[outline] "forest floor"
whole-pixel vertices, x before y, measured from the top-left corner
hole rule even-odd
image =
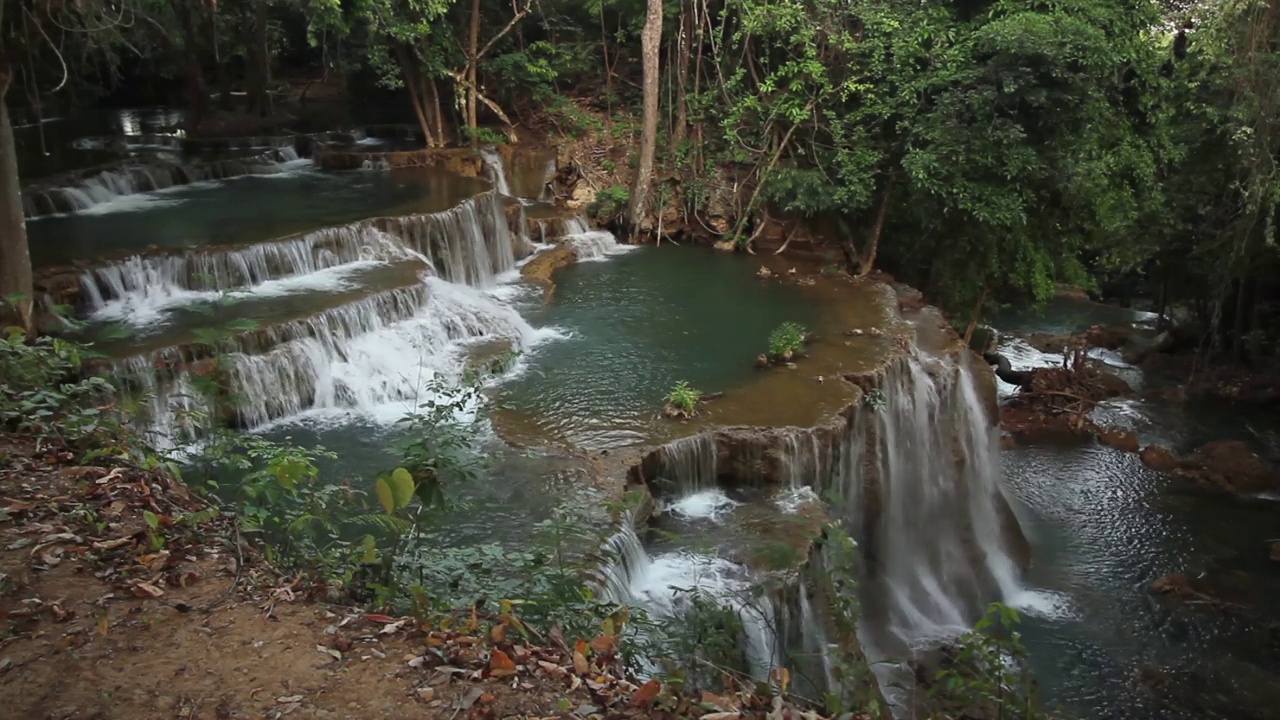
[[[246,544],[240,544],[233,524],[171,477],[134,468],[85,464],[72,452],[38,447],[31,439],[0,436],[0,687],[8,707],[1,715],[21,720],[147,719],[312,718],[654,718],[701,717],[706,720],[754,717],[789,720],[818,718],[778,699],[741,693],[690,698],[659,682],[628,682],[610,636],[567,642],[556,633],[522,635],[518,618],[461,616],[448,632],[405,618],[393,618],[315,601],[299,578],[281,577]]]

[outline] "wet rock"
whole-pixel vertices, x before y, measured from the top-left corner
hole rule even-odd
[[[1119,326],[1105,326],[1097,325],[1089,328],[1083,335],[1084,342],[1091,347],[1103,348],[1111,350],[1117,350],[1127,344],[1132,336],[1133,332],[1131,328]]]
[[[577,256],[573,248],[567,245],[560,245],[550,250],[539,253],[521,268],[521,274],[526,280],[550,286],[555,271],[577,261]]]
[[[731,240],[716,241],[712,246],[714,250],[722,252],[736,252],[736,243]]]
[[[1276,488],[1276,477],[1259,456],[1254,453],[1246,443],[1238,441],[1217,441],[1205,444],[1183,462],[1183,473],[1202,483],[1233,492],[1242,493],[1262,492]]]
[[[1151,591],[1158,594],[1168,594],[1183,597],[1188,597],[1196,594],[1192,587],[1190,577],[1184,574],[1172,574],[1160,578],[1153,582],[1151,586]]]
[[[773,277],[774,273],[765,266],[761,266],[756,273],[756,277],[763,279],[768,279]]]
[[[1269,555],[1270,559],[1275,562],[1280,562],[1280,541],[1275,541],[1271,543]]]
[[[1138,452],[1140,447],[1138,439],[1135,433],[1131,431],[1122,429],[1103,429],[1097,435],[1099,441],[1104,444],[1126,452]]]
[[[1170,450],[1161,446],[1152,445],[1140,450],[1140,458],[1144,465],[1159,472],[1172,472],[1180,467],[1178,459]]]

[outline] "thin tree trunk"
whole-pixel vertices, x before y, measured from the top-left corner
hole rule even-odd
[[[178,18],[183,41],[183,61],[190,116],[187,121],[190,127],[199,127],[203,122],[207,113],[207,94],[204,83],[202,66],[200,58],[200,42],[187,0],[169,0]]]
[[[410,101],[424,136],[425,147],[432,147],[434,143],[426,107],[419,82],[418,74],[413,66],[413,59],[408,50],[402,46],[397,49],[398,59],[400,63],[403,83],[410,97]]]
[[[441,100],[438,85],[435,78],[427,78],[426,84],[430,97],[432,119],[435,125],[435,130],[438,146],[443,146],[447,144],[446,139],[446,134],[441,104]]]
[[[473,0],[472,5],[468,52],[469,59],[466,76],[469,84],[467,96],[467,119],[468,127],[471,131],[472,143],[474,146],[477,142],[476,133],[478,126],[477,97],[479,91],[478,87],[479,37],[481,0]]]
[[[970,321],[966,329],[963,340],[966,347],[970,346],[973,334],[976,328],[981,315],[981,311],[984,304],[987,293],[987,286],[984,282],[980,295],[976,304]]]
[[[606,105],[606,129],[612,129],[612,102],[613,94],[612,81],[613,75],[608,46],[608,36],[604,13],[604,3],[599,3],[599,14],[601,33],[601,42],[605,73],[606,93],[605,97]]]
[[[643,85],[643,126],[638,167],[631,195],[628,213],[628,222],[632,236],[636,235],[644,216],[648,212],[655,158],[659,115],[659,87],[660,77],[659,58],[663,17],[662,0],[648,0],[646,18],[642,31]]]
[[[269,90],[271,61],[268,43],[268,0],[255,0],[253,30],[250,58],[253,65],[249,70],[250,86],[248,96],[248,110],[266,118],[272,113],[271,98]]]
[[[873,271],[878,249],[890,202],[894,181],[892,174],[888,180],[882,196],[880,206],[870,234],[869,242],[865,252],[865,256],[861,259],[858,277],[865,277]]]
[[[13,132],[5,98],[11,79],[7,67],[0,66],[0,322],[16,324],[29,332],[33,330],[33,281],[25,225]]]
[[[681,31],[679,39],[679,46],[676,50],[678,67],[676,80],[675,125],[672,137],[672,149],[679,149],[687,138],[688,123],[687,98],[688,77],[690,70],[692,26],[692,16],[682,4],[681,21]]]

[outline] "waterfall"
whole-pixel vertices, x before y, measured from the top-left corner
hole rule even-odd
[[[517,348],[526,348],[538,340],[538,333],[512,309],[480,291],[429,277],[422,287],[394,291],[263,332],[251,333],[239,342],[240,349],[222,357],[237,424],[250,429],[313,410],[358,411],[389,422],[398,419],[419,400],[425,400],[429,381],[439,375],[456,379],[460,374],[457,348],[481,340],[508,340]],[[181,413],[200,404],[186,394],[195,368],[181,364],[169,370],[153,356],[119,361],[115,373],[133,378],[134,384],[150,391],[153,401],[146,422],[157,434],[177,438],[195,432],[172,424]],[[203,402],[205,412],[216,412],[209,401]],[[170,349],[167,358],[181,353]]]
[[[439,276],[451,282],[478,287],[492,287],[498,275],[516,266],[516,241],[507,222],[505,202],[500,195],[490,192],[468,200],[448,210],[437,213],[384,219],[379,222],[384,229],[425,258]]]
[[[654,474],[674,486],[678,495],[683,495],[715,487],[717,475],[717,448],[714,436],[710,433],[702,433],[679,439],[665,445],[658,449],[659,466]]]
[[[584,262],[606,260],[608,256],[628,252],[635,249],[635,246],[621,245],[612,233],[605,231],[586,231],[579,233],[571,233],[566,236],[565,243],[572,247],[579,261]],[[570,225],[570,220],[566,219],[566,226]]]
[[[606,559],[597,574],[604,599],[644,609],[653,619],[673,628],[693,609],[692,590],[737,614],[743,629],[742,647],[745,664],[754,679],[768,681],[770,670],[780,664],[782,647],[776,630],[778,614],[769,596],[754,591],[755,581],[745,567],[717,557],[682,551],[668,552],[650,558],[632,527],[631,518],[627,516],[618,531],[605,544]]]
[[[274,174],[281,171],[283,164],[299,160],[296,150],[292,146],[275,149],[257,156],[186,164],[168,162],[164,163],[132,164],[101,171],[68,186],[47,188],[32,187],[23,190],[24,215],[29,218],[82,211],[127,195],[156,191],[203,181],[221,180],[244,175]]]
[[[503,160],[499,154],[492,148],[487,147],[480,150],[480,155],[485,165],[487,177],[501,196],[513,196]]]
[[[562,219],[565,235],[581,235],[590,232],[590,228],[584,217],[580,215],[573,215]]]
[[[873,579],[883,593],[891,631],[908,646],[965,631],[980,617],[989,602],[1017,592],[1016,566],[1004,544],[997,504],[1002,502],[996,440],[967,366],[933,358],[912,357],[899,362],[886,374],[885,407],[875,412],[873,458],[883,505],[879,517],[868,521],[874,528]]]
[[[126,317],[138,311],[152,312],[214,296],[221,292],[259,286],[270,281],[301,276],[360,261],[384,261],[410,259],[417,255],[393,237],[369,224],[353,224],[318,230],[296,237],[235,248],[198,249],[171,255],[138,255],[84,272],[81,277],[85,308],[98,317]]]
[[[497,275],[515,266],[514,241],[499,198],[491,193],[472,198],[444,212],[361,222],[318,230],[293,237],[240,247],[197,249],[170,255],[137,255],[85,271],[81,277],[84,307],[99,319],[135,317],[148,322],[161,310],[216,296],[221,292],[262,287],[266,282],[295,278],[359,262],[390,262],[417,258],[428,262],[440,276],[452,282],[482,287],[492,286]]]

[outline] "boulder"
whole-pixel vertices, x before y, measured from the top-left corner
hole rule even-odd
[[[1276,488],[1276,476],[1266,464],[1246,443],[1239,441],[1216,441],[1207,444],[1198,449],[1183,463],[1184,471],[1203,483],[1237,493],[1250,493],[1267,491]]]
[[[1144,465],[1159,472],[1172,472],[1178,469],[1179,465],[1178,458],[1168,449],[1161,446],[1152,445],[1144,448],[1140,451],[1140,458]]]
[[[1129,430],[1121,429],[1102,429],[1097,433],[1098,440],[1105,445],[1127,452],[1138,452],[1140,447],[1138,439],[1135,433]]]

